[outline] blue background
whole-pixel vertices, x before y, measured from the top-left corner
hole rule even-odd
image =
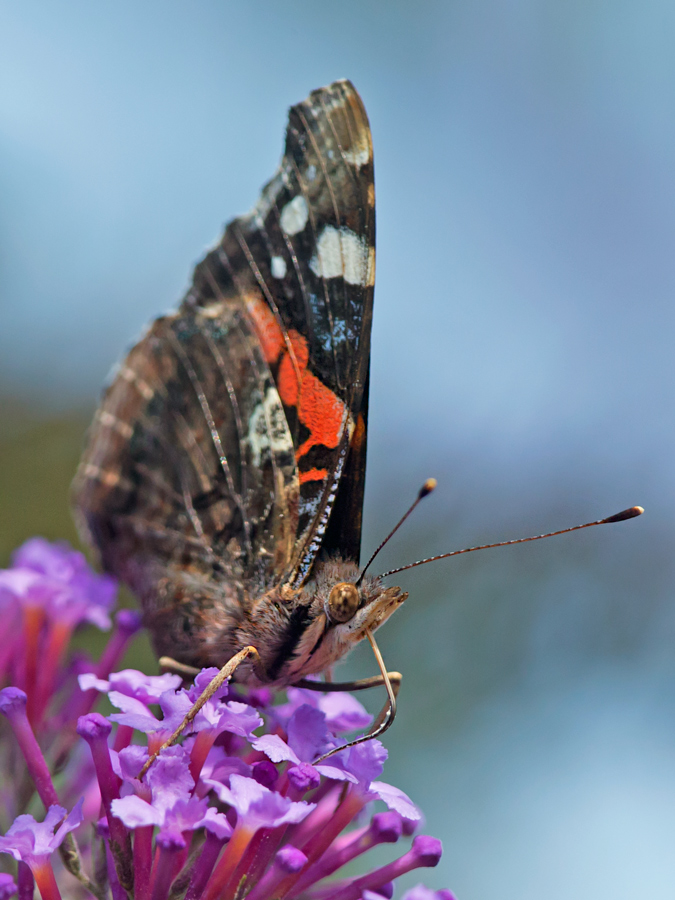
[[[426,832],[442,837],[446,851],[438,868],[407,880],[452,888],[464,900],[672,898],[675,884],[675,606],[673,587],[675,195],[675,5],[664,0],[528,0],[281,2],[47,2],[0,3],[0,368],[2,412],[0,535],[3,551],[30,533],[70,536],[63,482],[71,473],[83,426],[107,372],[148,319],[179,301],[197,259],[231,216],[247,210],[279,162],[287,107],[337,77],[350,77],[363,96],[373,129],[378,205],[378,267],[373,344],[369,460],[364,549],[369,553],[430,474],[440,486],[381,557],[382,570],[435,552],[577,524],[640,502],[648,510],[643,519],[542,543],[434,564],[398,577],[412,596],[379,637],[388,664],[405,672],[399,718],[386,740],[391,756],[384,777],[407,791],[426,810]],[[342,673],[372,672],[373,660],[361,648]]]

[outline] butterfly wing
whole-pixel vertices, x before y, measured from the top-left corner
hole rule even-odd
[[[328,546],[358,557],[365,457],[365,419],[374,273],[374,191],[372,150],[368,120],[357,92],[343,80],[320,90],[290,110],[285,152],[278,172],[266,186],[252,212],[229,223],[221,241],[196,268],[192,287],[177,312],[157,319],[127,357],[105,395],[94,422],[74,486],[75,509],[81,525],[100,552],[103,563],[152,606],[163,589],[166,572],[180,568],[182,577],[226,579],[253,595],[283,581],[299,585],[306,579],[325,533],[340,482],[346,476],[355,489],[343,509],[353,518],[331,537]],[[226,598],[235,613],[239,601],[234,587]]]

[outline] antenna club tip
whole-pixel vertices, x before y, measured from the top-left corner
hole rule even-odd
[[[428,478],[425,482],[419,492],[419,500],[425,497],[429,494],[436,488],[437,484],[437,480],[434,478]]]
[[[640,506],[634,506],[602,520],[604,524],[619,522],[636,517],[642,514],[645,510]]]

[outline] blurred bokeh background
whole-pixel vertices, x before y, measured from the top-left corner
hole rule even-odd
[[[0,2],[0,562],[5,565],[12,547],[31,534],[76,541],[66,496],[86,425],[106,374],[147,320],[179,301],[197,259],[228,218],[249,208],[278,163],[287,106],[336,77],[351,77],[363,96],[373,127],[378,199],[378,255],[364,551],[369,553],[430,474],[440,487],[381,556],[380,571],[432,553],[576,524],[639,503],[648,513],[638,520],[544,542],[437,563],[399,576],[411,599],[379,635],[386,660],[405,674],[399,717],[389,734],[386,779],[405,789],[427,812],[426,831],[444,840],[445,854],[437,870],[421,873],[429,887],[450,886],[464,900],[672,898],[675,887],[675,600],[673,596],[675,325],[675,6],[666,0],[567,3],[545,0],[274,2],[152,0],[57,4]],[[374,671],[364,647],[343,668],[344,677]]]

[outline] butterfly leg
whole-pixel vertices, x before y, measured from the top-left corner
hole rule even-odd
[[[222,667],[217,675],[212,679],[173,734],[162,744],[158,751],[150,756],[139,773],[138,778],[142,778],[163,749],[173,745],[184,731],[188,727],[205,704],[220,688],[225,682],[231,678],[238,666],[248,658],[252,658],[254,666],[259,660],[258,650],[252,646],[247,646],[236,654]],[[178,664],[183,672],[193,668]]]
[[[381,675],[355,682],[338,684],[329,682],[317,687],[318,682],[304,682],[295,686],[310,687],[327,692],[333,690],[357,690],[383,684],[387,691],[387,700],[370,731],[366,734],[334,749],[314,760],[314,765],[338,752],[364,742],[378,737],[386,731],[393,723],[396,713],[398,692],[402,678],[399,672],[388,673],[378,646],[369,628],[365,628],[365,633],[372,647]]]
[[[180,662],[168,656],[161,656],[158,663],[162,673],[169,672],[174,674],[178,674],[185,678],[192,678],[202,671],[198,668]]]
[[[325,693],[337,692],[358,691],[381,686],[385,684],[384,676],[378,675],[349,682],[318,682],[305,679],[300,680],[293,683],[293,687],[305,689]],[[402,679],[402,673],[395,671],[390,671],[387,675],[394,691],[397,695]]]

